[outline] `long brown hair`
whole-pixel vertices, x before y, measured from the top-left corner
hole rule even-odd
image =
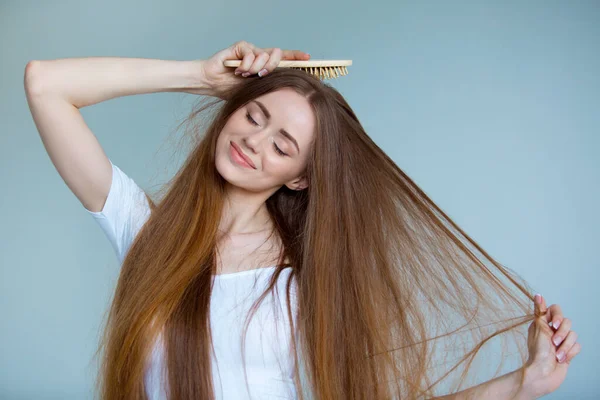
[[[442,211],[368,136],[352,109],[336,89],[301,71],[280,68],[261,78],[247,78],[229,92],[226,100],[195,107],[187,120],[194,143],[181,168],[167,184],[161,201],[150,200],[152,213],[132,244],[123,263],[99,352],[104,350],[97,387],[103,400],[145,399],[144,374],[155,338],[163,331],[170,400],[213,399],[209,309],[225,183],[215,167],[215,149],[219,133],[232,113],[257,97],[284,88],[291,88],[307,98],[316,116],[316,131],[306,171],[309,187],[299,192],[283,186],[265,202],[283,246],[280,259],[266,291],[257,300],[245,323],[274,285],[284,268],[289,268],[287,314],[291,321],[293,306],[298,313],[289,333],[296,367],[295,381],[300,399],[415,399],[464,390],[472,372],[481,372],[474,362],[484,346],[496,338],[515,344],[524,363],[525,333],[519,328],[534,319],[532,291],[518,275],[492,258]],[[217,105],[216,111],[204,130],[199,115]],[[502,364],[508,353],[507,346],[496,358]],[[289,300],[293,283],[297,289],[295,304]]]

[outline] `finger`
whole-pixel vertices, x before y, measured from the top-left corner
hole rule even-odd
[[[254,45],[250,43],[243,41],[242,41],[235,43],[233,46],[233,52],[236,59],[242,59],[248,54],[254,54],[256,53]]]
[[[281,59],[282,54],[282,50],[278,48],[275,48],[271,51],[269,59],[262,70],[259,71],[259,76],[263,76],[272,71],[277,67]]]
[[[534,315],[537,317],[541,316],[540,315],[541,304],[542,300],[541,298],[541,294],[535,294],[534,299]]]
[[[262,69],[258,71],[258,76],[264,76],[275,69],[279,64],[281,60],[281,53],[282,53],[280,48],[274,48],[269,55],[269,59],[265,64]]]
[[[542,318],[547,324],[549,322],[547,318],[547,308],[546,304],[545,299],[541,294],[536,294],[534,304],[535,302],[534,311],[535,315]]]
[[[564,318],[561,324],[559,329],[555,332],[553,336],[553,340],[554,344],[558,346],[562,341],[564,339],[570,334],[571,330],[571,320],[568,318]]]
[[[581,344],[578,342],[576,342],[571,348],[567,354],[566,358],[565,363],[569,364],[574,357],[581,352]]]
[[[311,57],[309,53],[303,52],[299,50],[283,50],[282,53],[282,59],[287,60],[306,60]]]
[[[553,304],[555,305],[550,306],[548,310],[549,310],[549,314],[548,318],[549,318],[551,322],[550,321],[549,325],[556,329],[558,329],[564,317],[562,311],[561,307],[557,304]]]
[[[254,53],[250,51],[250,52],[246,53],[244,56],[240,65],[236,70],[235,74],[247,72],[251,66],[254,61],[255,57]]]
[[[310,58],[310,54],[299,50],[283,50],[279,49],[282,51],[282,55],[281,59],[292,60],[305,60],[309,58]],[[277,48],[265,48],[264,50],[270,53]]]
[[[235,74],[238,75],[244,72],[251,66],[254,61],[255,55],[257,49],[256,46],[251,43],[244,41],[237,41],[233,46],[233,50],[235,58],[242,60],[239,66],[235,69]]]
[[[268,53],[261,50],[256,55],[254,60],[252,64],[242,75],[244,77],[258,73],[264,66],[268,60],[269,59],[269,55]]]
[[[536,294],[534,297],[534,314],[536,317],[532,322],[530,326],[530,330],[529,335],[531,335],[535,333],[540,327],[541,316],[540,311],[542,299],[540,294]]]
[[[566,356],[576,342],[578,334],[574,331],[570,331],[558,349],[556,356],[557,360],[562,363],[566,358]]]

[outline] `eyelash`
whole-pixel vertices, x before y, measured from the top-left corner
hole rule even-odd
[[[258,123],[256,123],[249,113],[250,112],[246,112],[246,117],[248,121],[252,124],[256,126],[258,126]],[[281,150],[278,147],[275,143],[273,143],[275,151],[282,156],[286,156],[288,155]]]

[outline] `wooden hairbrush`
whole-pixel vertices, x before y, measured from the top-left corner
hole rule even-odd
[[[352,60],[308,60],[304,61],[300,60],[281,60],[277,66],[277,68],[292,68],[301,70],[310,74],[322,80],[329,79],[334,79],[348,74],[347,66],[352,65]],[[240,67],[242,60],[224,60],[224,67]]]

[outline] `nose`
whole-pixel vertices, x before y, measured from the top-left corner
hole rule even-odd
[[[264,129],[259,132],[256,132],[249,136],[243,139],[244,144],[255,153],[260,147],[269,137],[269,133],[268,129]]]

